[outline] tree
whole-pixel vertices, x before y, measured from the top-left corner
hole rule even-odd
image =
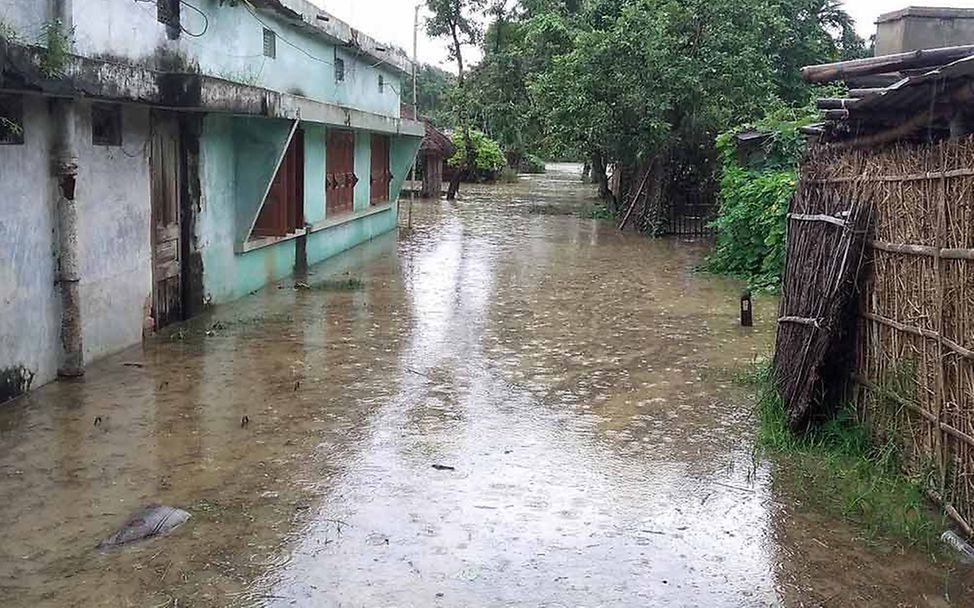
[[[428,119],[436,126],[441,129],[453,126],[452,112],[449,106],[449,97],[450,93],[456,85],[455,76],[432,65],[424,64],[417,69],[418,110],[419,114]]]
[[[474,16],[485,8],[486,0],[427,0],[426,5],[432,15],[427,21],[426,26],[427,34],[431,37],[447,37],[450,45],[450,58],[456,62],[458,70],[455,103],[459,127],[463,135],[464,145],[464,162],[462,168],[455,172],[450,182],[447,197],[449,201],[455,199],[464,173],[472,172],[476,161],[476,152],[470,134],[470,122],[465,85],[465,76],[463,54],[463,46],[477,44],[483,39],[483,34]]]
[[[730,126],[754,119],[779,100],[803,104],[811,94],[798,75],[800,65],[832,60],[855,50],[855,40],[849,36],[851,21],[833,0],[590,0],[577,22],[571,51],[552,57],[548,68],[531,82],[531,95],[544,120],[542,129],[546,136],[592,160],[593,174],[600,178],[602,194],[609,194],[602,169],[610,161],[623,169],[623,182],[639,167],[653,166],[659,174],[652,181],[664,182],[662,197],[686,196],[687,188],[698,188],[703,195],[712,188],[716,154],[713,137]],[[650,221],[643,227],[652,231],[660,227]]]

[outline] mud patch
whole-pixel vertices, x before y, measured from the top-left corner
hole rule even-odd
[[[0,404],[20,396],[27,392],[31,387],[36,374],[32,371],[27,369],[22,366],[0,369]]]

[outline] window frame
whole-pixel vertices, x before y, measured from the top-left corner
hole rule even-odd
[[[90,110],[91,142],[92,146],[107,147],[121,147],[123,143],[123,110],[121,104],[115,104],[96,102],[91,104]],[[96,131],[105,126],[110,126],[111,131],[99,133]]]
[[[277,47],[277,35],[275,31],[264,26],[262,33],[262,42],[263,46],[262,50],[263,56],[267,58],[276,59],[277,55],[276,53]]]
[[[0,94],[0,130],[0,146],[12,146],[25,144],[24,100],[22,95],[12,94]]]

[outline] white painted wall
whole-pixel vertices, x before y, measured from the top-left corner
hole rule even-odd
[[[58,338],[60,305],[54,285],[55,275],[53,244],[55,225],[51,199],[53,187],[48,173],[50,125],[46,99],[28,96],[24,101],[24,145],[0,145],[0,241],[3,245],[0,249],[0,371],[22,366],[35,374],[35,386],[56,377],[59,343]]]
[[[123,148],[92,146],[89,104],[78,103],[76,128],[79,169],[77,195],[79,216],[80,286],[85,357],[88,361],[141,342],[145,306],[151,294],[151,269],[148,147],[149,109],[127,106],[123,113]],[[24,145],[0,145],[0,263],[0,370],[23,366],[35,374],[34,387],[56,378],[59,354],[60,296],[55,281],[56,225],[53,202],[53,183],[49,174],[51,125],[48,100],[38,97],[25,97]]]
[[[82,315],[85,358],[89,360],[123,349],[141,341],[143,324],[152,293],[150,181],[149,166],[149,109],[130,105],[123,109],[122,147],[95,146],[91,143],[90,104],[79,102],[76,134],[79,152],[78,202]]]
[[[49,9],[47,0],[1,0],[0,5],[0,30],[5,30],[9,28],[16,32],[20,41],[26,44],[36,44],[42,39],[42,30],[44,23],[48,21]]]

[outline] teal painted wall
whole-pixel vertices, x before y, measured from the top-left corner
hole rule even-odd
[[[393,178],[390,187],[390,195],[392,200],[397,200],[410,170],[414,159],[422,143],[422,138],[404,137],[392,137],[390,145],[390,168]]]
[[[355,132],[355,144],[354,167],[355,173],[359,180],[354,189],[354,207],[355,211],[367,209],[370,205],[371,148],[371,134],[367,132]]]
[[[326,130],[324,126],[304,123],[305,157],[305,198],[304,211],[305,221],[309,223],[316,223],[322,221],[325,217],[325,179],[326,157]]]
[[[203,205],[197,221],[197,240],[204,266],[203,282],[207,299],[213,303],[227,302],[238,298],[290,273],[294,264],[294,242],[283,242],[244,254],[235,254],[235,245],[239,241],[237,231],[241,200],[250,200],[250,189],[255,187],[251,181],[238,182],[240,171],[247,171],[249,166],[242,158],[256,159],[259,155],[253,152],[239,149],[240,132],[254,120],[215,115],[205,117],[200,143],[201,153],[201,186],[203,194]]]
[[[308,236],[306,247],[307,258],[309,264],[315,264],[364,242],[395,229],[397,222],[396,209],[393,207],[385,211],[371,215],[324,230],[316,232]]]
[[[233,149],[235,157],[235,180],[234,184],[236,203],[236,238],[241,241],[247,238],[263,202],[264,196],[276,172],[278,162],[283,154],[293,127],[293,122],[288,120],[245,117],[238,117],[232,120],[233,132]]]
[[[295,263],[296,239],[290,239],[243,253],[236,253],[237,244],[244,242],[237,232],[241,217],[253,217],[257,209],[251,206],[255,196],[262,196],[273,176],[271,170],[281,152],[291,124],[287,121],[210,115],[205,118],[200,144],[201,156],[202,207],[197,223],[197,240],[203,260],[205,292],[210,303],[220,303],[232,301],[291,274]],[[306,238],[307,262],[314,264],[394,229],[398,223],[394,207],[311,233]],[[320,124],[302,124],[305,136],[305,189],[304,212],[308,223],[320,222],[325,216],[325,198],[324,183],[326,152],[326,128]],[[359,180],[355,190],[355,210],[364,213],[369,210],[369,179],[371,163],[371,133],[356,132],[355,167]],[[396,136],[391,139],[392,192],[398,193],[421,142],[419,138]]]

